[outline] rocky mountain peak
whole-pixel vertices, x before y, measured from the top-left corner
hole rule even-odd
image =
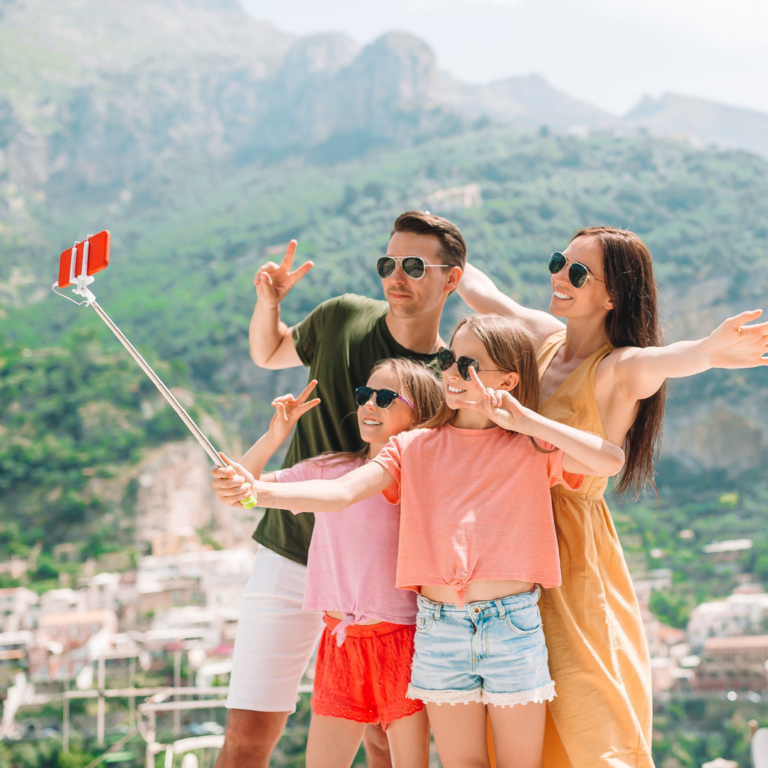
[[[380,37],[364,49],[360,57],[360,70],[365,72],[368,80],[377,90],[380,95],[389,99],[391,107],[408,110],[413,109],[436,100],[437,96],[438,72],[435,54],[423,40],[404,32],[391,32]]]
[[[335,76],[339,71],[353,62],[360,52],[361,46],[350,38],[342,34],[328,33],[301,38],[291,47],[286,56],[281,70],[277,76],[281,82],[281,86],[293,90],[304,83],[308,78],[317,76],[325,78]]]

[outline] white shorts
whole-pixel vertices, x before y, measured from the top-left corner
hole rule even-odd
[[[322,612],[302,610],[307,568],[263,547],[257,551],[252,573],[248,581],[243,599],[234,647],[233,664],[227,701],[228,708],[267,712],[295,712],[299,685],[325,625]]]

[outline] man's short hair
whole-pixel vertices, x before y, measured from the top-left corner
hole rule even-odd
[[[440,242],[440,250],[439,255],[443,263],[464,269],[467,256],[467,250],[465,241],[458,227],[446,219],[423,211],[412,210],[401,214],[395,221],[391,235],[392,237],[396,232],[435,236]]]

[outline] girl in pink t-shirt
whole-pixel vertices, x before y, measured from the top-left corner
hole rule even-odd
[[[425,427],[394,436],[372,461],[340,478],[273,485],[257,482],[252,486],[261,505],[330,513],[380,493],[401,508],[396,585],[418,593],[417,626],[409,696],[425,702],[443,768],[489,765],[486,737],[486,716],[490,719],[498,768],[533,768],[541,765],[546,703],[555,696],[538,606],[539,589],[560,585],[557,543],[549,491],[556,483],[576,491],[586,475],[611,477],[623,467],[623,450],[607,441],[539,416],[539,379],[533,346],[524,327],[506,318],[492,315],[464,318],[455,330],[449,349],[439,349],[445,399],[442,410]]]
[[[302,607],[325,612],[326,627],[318,648],[312,704],[313,713],[307,748],[307,765],[311,768],[351,765],[360,743],[366,723],[381,723],[388,736],[395,765],[428,766],[429,729],[423,702],[406,697],[410,674],[417,609],[415,594],[395,587],[399,528],[399,505],[392,505],[378,493],[331,514],[317,517],[308,556],[307,584]],[[300,416],[320,401],[306,401],[316,382],[311,382],[299,397],[285,396],[273,401],[277,411],[266,433],[233,468],[240,476],[213,484],[222,502],[235,504],[256,476],[262,482],[279,484],[305,480],[325,480],[340,477],[372,460],[391,438],[424,422],[435,415],[443,401],[440,383],[425,367],[406,359],[389,359],[376,364],[365,387],[356,388],[357,414],[363,445],[358,452],[326,454],[275,473],[262,473],[263,468]],[[305,510],[301,505],[287,505],[296,514]]]

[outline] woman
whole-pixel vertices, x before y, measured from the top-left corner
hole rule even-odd
[[[685,377],[713,368],[744,368],[768,365],[768,323],[744,326],[760,316],[761,310],[746,312],[725,321],[706,338],[662,346],[650,251],[633,232],[598,226],[578,231],[563,254],[554,253],[550,261],[553,291],[549,313],[528,309],[501,293],[487,276],[469,264],[457,291],[476,312],[505,314],[524,321],[534,338],[541,377],[541,415],[595,433],[624,448],[627,460],[616,490],[637,494],[647,483],[652,486],[655,455],[660,443],[666,379]],[[558,696],[549,706],[544,752],[544,767],[621,766],[652,766],[651,745],[652,707],[649,657],[636,596],[603,493],[608,479],[592,477],[576,493],[559,487],[552,491],[560,551],[563,586],[545,591],[540,603],[549,653],[551,674],[558,682]]]

